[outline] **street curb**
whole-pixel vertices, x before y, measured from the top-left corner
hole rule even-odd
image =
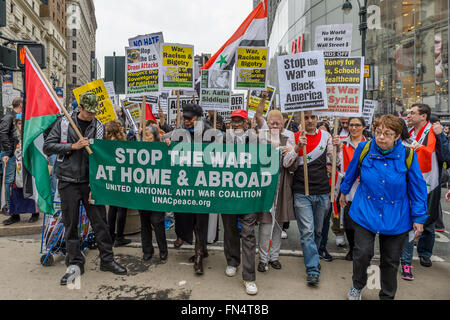
[[[28,223],[28,220],[31,216],[31,214],[21,214],[21,221],[8,226],[3,225],[3,223],[0,223],[0,237],[9,236],[17,236],[28,235],[41,234],[43,225],[43,218],[41,213],[38,221],[34,223]],[[0,218],[4,218],[2,221],[7,219],[7,215]]]

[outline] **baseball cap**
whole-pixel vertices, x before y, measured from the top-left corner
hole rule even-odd
[[[80,98],[80,105],[87,111],[93,113],[97,113],[101,110],[98,106],[98,96],[94,93],[90,92],[86,92],[82,94],[81,94],[79,100]]]
[[[242,109],[240,109],[233,111],[233,112],[231,116],[231,118],[236,117],[240,117],[248,121],[249,121],[248,116],[248,115],[247,111],[246,111]]]
[[[203,110],[199,105],[190,103],[187,103],[187,104],[183,106],[183,117],[189,118],[191,119],[196,116],[200,118],[203,114]]]

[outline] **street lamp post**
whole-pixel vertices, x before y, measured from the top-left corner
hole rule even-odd
[[[366,39],[366,33],[368,28],[367,23],[367,0],[364,0],[364,2],[362,6],[360,0],[357,0],[359,8],[359,15],[360,21],[359,28],[361,36],[362,42],[361,50],[361,54],[365,61],[366,49],[365,51]],[[344,5],[343,3],[342,9],[346,15],[349,14],[352,9],[352,5],[350,1],[351,0],[345,0]],[[364,101],[366,94],[365,84],[365,80],[364,78],[363,89],[363,104],[364,106]],[[363,67],[365,66],[360,66]]]

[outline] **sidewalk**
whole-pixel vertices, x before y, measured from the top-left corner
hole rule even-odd
[[[226,265],[222,248],[211,248],[209,257],[204,260],[205,275],[201,276],[194,275],[192,263],[188,263],[188,258],[193,254],[193,250],[169,250],[169,257],[166,264],[159,264],[158,250],[150,263],[142,261],[141,249],[137,247],[123,247],[114,249],[118,262],[126,266],[129,272],[128,276],[121,276],[99,271],[98,250],[87,252],[85,272],[81,279],[81,290],[70,290],[66,287],[60,286],[59,282],[66,269],[63,258],[57,256],[52,267],[44,267],[40,265],[40,243],[36,240],[30,240],[19,237],[0,237],[0,254],[3,262],[0,266],[0,299],[24,300],[33,299],[143,299],[243,300],[275,299],[282,300],[323,300],[332,299],[341,300],[346,299],[347,291],[351,285],[352,263],[341,259],[337,259],[328,263],[321,260],[322,270],[321,282],[318,288],[307,287],[303,257],[281,256],[280,261],[284,267],[280,270],[271,269],[265,273],[256,273],[259,294],[255,296],[248,296],[244,291],[242,283],[242,268],[238,268],[238,274],[232,278],[226,277],[224,273]],[[425,300],[450,299],[450,289],[447,282],[450,277],[450,262],[434,262],[432,268],[424,268],[414,261],[414,274],[416,279],[410,283],[399,278],[396,300],[413,299]],[[378,300],[378,290],[364,290],[363,299]]]

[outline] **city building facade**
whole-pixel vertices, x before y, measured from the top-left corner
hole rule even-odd
[[[445,122],[450,122],[448,53],[449,49],[449,0],[405,0],[399,1],[367,0],[367,29],[365,45],[365,61],[370,67],[370,78],[366,79],[366,98],[378,101],[377,113],[399,113],[405,115],[414,103],[426,103],[432,108],[432,112],[440,115]],[[300,52],[314,50],[315,30],[319,25],[353,23],[352,56],[361,56],[362,42],[359,27],[360,22],[358,2],[363,4],[364,0],[350,2],[354,8],[346,15],[342,9],[345,0],[268,0],[269,17],[268,21],[270,56],[270,83],[278,87],[277,70],[277,55]]]

